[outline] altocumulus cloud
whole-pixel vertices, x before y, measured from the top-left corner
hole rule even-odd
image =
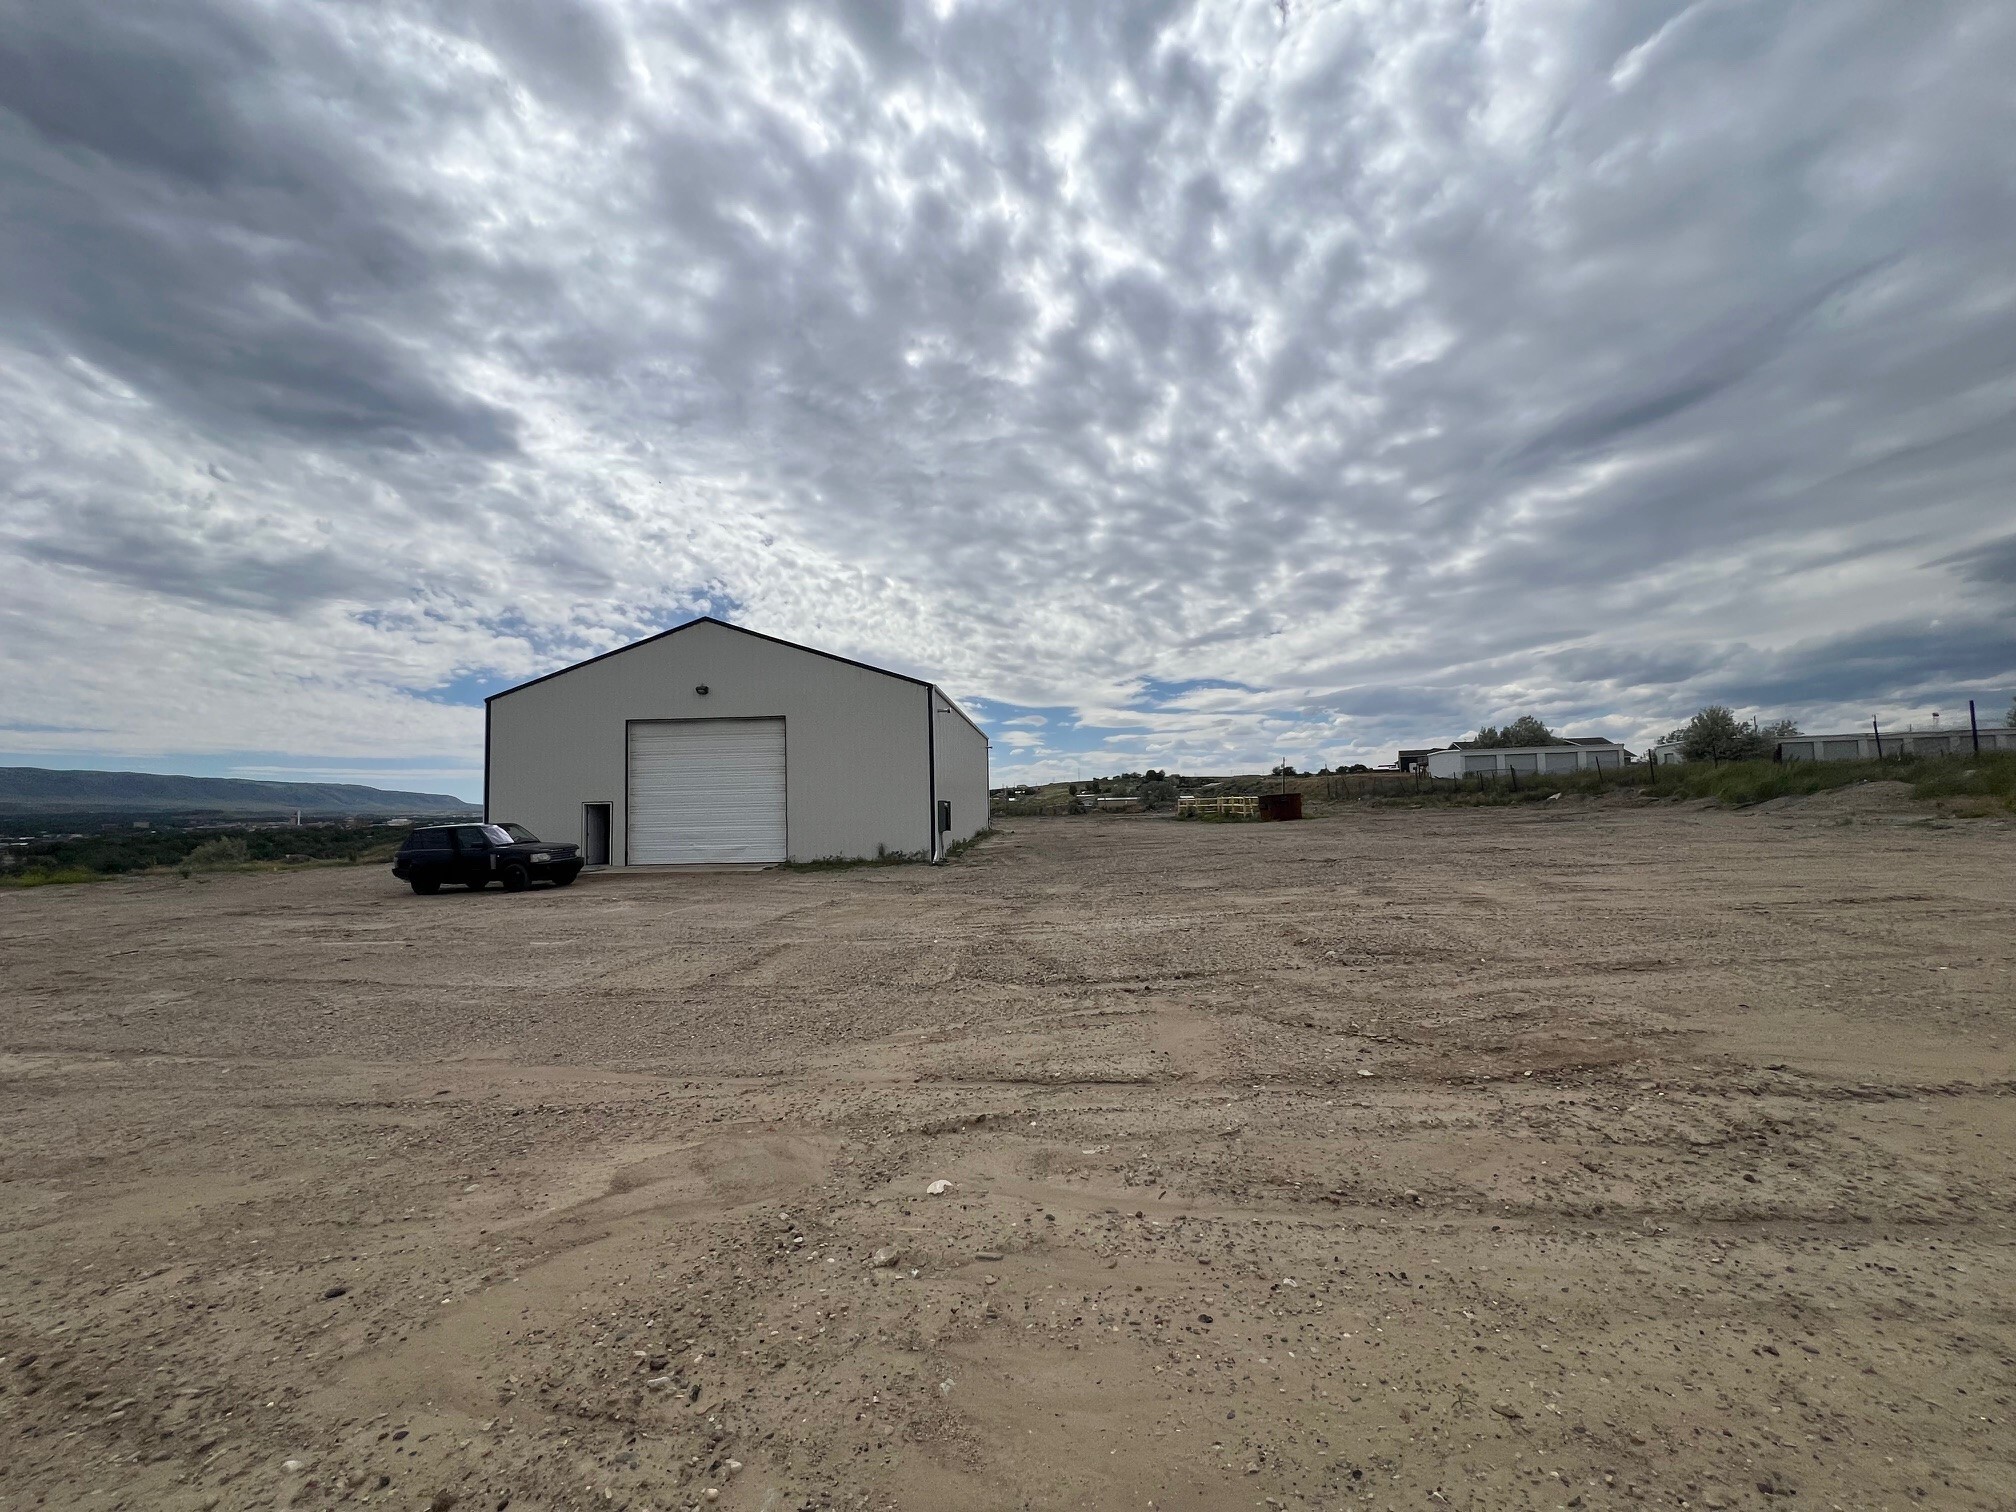
[[[2008,483],[2016,457],[2015,6],[1870,0],[1402,0],[1175,3],[918,0],[270,4],[247,0],[0,0],[0,747],[41,760],[253,751],[322,759],[473,757],[479,693],[703,611],[941,679],[1001,727],[1004,777],[1113,761],[1199,769],[1286,755],[1358,760],[1530,708],[1574,729],[1642,736],[1715,696],[1819,720],[1905,712],[2016,683]]]

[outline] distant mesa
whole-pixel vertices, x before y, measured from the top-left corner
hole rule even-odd
[[[451,795],[379,789],[357,784],[266,781],[156,774],[12,767],[0,769],[0,812],[24,814],[82,811],[143,814],[211,812],[239,817],[275,815],[338,816],[475,815],[481,808]]]

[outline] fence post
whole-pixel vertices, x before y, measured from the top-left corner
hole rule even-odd
[[[1872,732],[1874,736],[1876,748],[1876,758],[1880,761],[1883,755],[1880,727],[1876,718],[1872,716]]]
[[[1969,702],[1970,732],[1972,739],[1972,746],[1974,753],[1978,755],[1980,748],[1980,741],[1976,710],[1975,700],[1970,697]]]

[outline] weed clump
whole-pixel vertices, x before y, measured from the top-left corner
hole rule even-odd
[[[816,872],[925,863],[930,859],[927,851],[893,852],[880,845],[873,857],[830,856],[801,861],[783,863],[783,869],[802,872]],[[967,839],[946,846],[944,854],[948,860],[963,854],[978,843],[1000,832],[990,827],[977,832]]]
[[[105,874],[74,866],[55,868],[37,868],[0,876],[0,887],[27,888],[54,885],[69,885],[107,880]]]

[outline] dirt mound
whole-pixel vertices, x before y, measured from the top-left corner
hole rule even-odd
[[[1910,784],[1893,780],[1863,782],[1810,795],[1786,795],[1756,805],[1756,810],[1762,812],[1792,812],[1815,817],[1835,817],[1869,815],[1907,815],[1919,813],[1922,805],[1913,797]]]

